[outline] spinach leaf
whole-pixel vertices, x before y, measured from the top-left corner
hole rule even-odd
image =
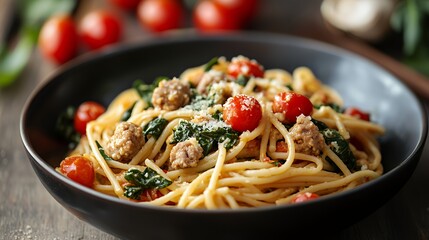
[[[218,57],[213,57],[215,58],[212,58],[209,62],[205,64],[204,68],[204,72],[207,72],[212,69],[213,66],[218,64]]]
[[[159,83],[163,80],[169,79],[168,78],[163,76],[155,79],[155,80],[153,83],[149,84],[144,83],[142,80],[137,80],[133,83],[133,87],[138,93],[140,97],[144,100],[148,107],[146,108],[153,107],[152,101],[152,97],[154,89],[158,87]]]
[[[237,78],[236,83],[244,87],[245,86],[246,86],[249,80],[249,77],[244,76],[246,75],[240,74]]]
[[[168,186],[172,183],[170,180],[166,179],[160,175],[153,169],[147,167],[143,172],[137,169],[130,169],[124,174],[124,178],[132,185],[125,186],[124,196],[133,199],[139,200],[141,194],[143,190],[148,189],[160,189],[164,188]]]
[[[339,155],[338,156],[344,163],[349,169],[354,169],[356,162],[355,156],[353,154],[350,148],[349,149],[349,144],[341,135],[337,130],[329,129],[330,128],[326,128],[321,130],[320,131],[324,138],[325,142],[335,154]]]
[[[191,109],[195,111],[200,111],[208,108],[213,106],[215,103],[215,95],[206,96],[198,94],[196,91],[194,91],[193,90],[192,95],[191,103],[184,107],[187,109]]]
[[[96,141],[96,144],[98,149],[100,153],[103,157],[103,158],[108,161],[115,160],[109,156],[105,153],[104,149],[98,141]]]
[[[166,119],[159,117],[157,117],[144,126],[143,131],[144,134],[147,140],[150,136],[155,138],[156,139],[161,135],[166,126],[167,126],[168,122]]]
[[[314,124],[318,127],[319,131],[321,131],[328,128],[328,127],[324,122],[317,120],[313,118],[311,120],[313,123]]]
[[[55,126],[55,130],[58,135],[69,143],[69,148],[71,149],[75,148],[78,143],[79,143],[81,136],[81,134],[76,131],[74,127],[74,115],[76,110],[74,106],[70,106],[65,109],[65,111],[61,113],[57,119],[56,125]]]
[[[313,106],[317,109],[319,109],[323,106],[327,106],[330,107],[335,111],[339,113],[345,112],[344,111],[344,109],[343,109],[338,105],[334,103],[329,103],[325,104],[318,104]]]
[[[127,121],[131,116],[133,110],[136,104],[136,102],[134,102],[131,107],[124,112],[121,118],[121,121]]]
[[[325,142],[330,148],[333,152],[337,154],[340,159],[344,162],[349,169],[354,169],[356,160],[349,146],[349,143],[341,135],[337,130],[331,129],[323,122],[312,118],[311,120],[318,128],[321,134],[323,135]],[[327,158],[328,161],[332,162],[331,158]]]
[[[226,126],[217,126],[218,121],[209,122],[209,124],[196,124],[188,121],[182,120],[176,128],[173,133],[173,137],[172,144],[185,141],[191,138],[196,138],[199,144],[204,150],[204,156],[208,155],[211,151],[217,148],[218,144],[224,142],[226,150],[232,148],[237,142],[239,137],[239,133],[235,131],[231,128]]]

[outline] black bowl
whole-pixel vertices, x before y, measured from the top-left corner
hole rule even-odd
[[[218,36],[201,36],[188,34],[160,37],[144,43],[94,55],[73,62],[63,68],[35,90],[28,100],[22,112],[20,129],[23,142],[31,163],[41,182],[57,201],[79,218],[107,232],[122,238],[190,239],[197,238],[239,238],[262,236],[289,236],[294,233],[306,234],[337,231],[354,223],[373,212],[398,192],[412,174],[420,157],[427,133],[427,117],[421,103],[403,83],[380,67],[362,57],[323,43],[295,37],[260,33],[241,33]],[[158,76],[177,76],[186,68],[203,64],[215,56],[233,57],[240,54],[257,60],[267,68],[281,68],[291,71],[298,66],[309,66],[324,83],[336,89],[344,98],[346,105],[359,107],[371,112],[372,119],[386,127],[387,132],[380,140],[385,174],[380,178],[348,191],[301,204],[238,210],[189,210],[141,205],[102,194],[81,186],[53,170],[66,155],[67,145],[55,136],[54,127],[57,116],[69,105],[76,105],[87,100],[95,100],[107,105],[121,91],[130,87],[137,78],[150,82]]]

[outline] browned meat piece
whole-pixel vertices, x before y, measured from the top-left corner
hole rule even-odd
[[[198,82],[197,91],[200,93],[207,93],[207,88],[214,83],[220,82],[226,78],[226,76],[223,72],[219,71],[211,70],[209,71],[204,73],[199,83]]]
[[[144,136],[141,127],[133,123],[129,122],[120,122],[116,127],[113,136],[109,140],[105,148],[105,153],[115,160],[123,162],[129,162],[137,153],[141,149],[145,142]]]
[[[173,169],[180,169],[185,168],[196,167],[199,161],[203,156],[203,150],[194,137],[190,139],[179,143],[173,147],[170,153],[170,167]]]
[[[307,117],[303,115],[299,115],[295,124],[289,131],[295,143],[295,152],[303,153],[316,156],[320,155],[320,153],[325,145],[323,137],[316,125],[311,121],[311,117]]]
[[[152,104],[156,107],[160,108],[164,110],[168,110],[170,111],[178,109],[183,106],[189,103],[191,94],[189,85],[181,82],[179,79],[175,78],[169,81],[164,80],[160,82],[158,87],[154,91],[152,97]]]

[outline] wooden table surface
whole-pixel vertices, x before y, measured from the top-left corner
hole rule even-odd
[[[55,71],[56,67],[42,58],[37,48],[22,75],[15,84],[8,88],[0,90],[0,239],[117,239],[112,236],[97,229],[75,217],[55,201],[44,188],[31,168],[20,139],[19,130],[19,118],[22,107],[28,96],[35,86],[43,81]],[[425,146],[423,155],[412,177],[396,196],[375,212],[366,218],[345,230],[336,233],[334,228],[326,230],[334,233],[333,239],[429,239],[429,146]],[[415,74],[389,57],[367,45],[353,42],[348,42],[331,34],[325,28],[319,12],[320,1],[280,0],[262,0],[261,9],[251,29],[261,31],[300,35],[323,40],[348,48],[384,65],[388,69],[404,77],[404,81]],[[139,41],[151,35],[146,31],[142,30],[132,15],[122,14],[127,26],[122,44]],[[102,0],[92,1],[82,1],[76,15],[77,19],[90,9],[103,7],[112,8]],[[9,13],[7,6],[10,1],[0,0],[0,34],[7,27],[5,19]],[[416,87],[416,93],[421,88]],[[425,106],[429,101],[425,100]]]

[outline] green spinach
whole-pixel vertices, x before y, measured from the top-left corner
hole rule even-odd
[[[124,174],[124,178],[132,185],[125,186],[124,196],[133,199],[140,200],[140,196],[143,191],[147,189],[161,189],[169,186],[173,182],[158,174],[156,171],[148,167],[143,171],[143,172],[137,169],[130,169]]]
[[[315,119],[310,120],[317,126],[324,139],[325,142],[330,148],[346,165],[350,169],[354,169],[356,162],[355,156],[353,154],[350,148],[347,140],[345,140],[337,130],[331,129],[323,122]],[[328,161],[333,161],[329,158],[327,158]]]
[[[207,72],[211,70],[213,66],[217,65],[218,63],[218,57],[213,57],[215,58],[212,58],[209,62],[204,65],[204,72]]]
[[[218,121],[209,122],[209,124],[198,124],[183,120],[179,124],[174,130],[172,144],[185,141],[191,138],[196,138],[199,144],[204,150],[204,156],[208,155],[211,151],[217,148],[218,144],[223,142],[226,149],[232,148],[237,142],[239,138],[239,133],[235,131],[231,128],[226,126],[217,126]]]
[[[127,121],[131,116],[133,110],[137,102],[134,102],[131,107],[124,112],[121,118],[121,121]]]
[[[96,141],[96,144],[98,149],[100,153],[103,157],[103,158],[108,161],[115,160],[109,156],[105,153],[104,149],[98,141]]]
[[[68,106],[59,116],[57,119],[56,125],[55,126],[55,130],[58,135],[69,143],[69,148],[71,149],[75,148],[78,143],[79,143],[81,136],[81,134],[76,131],[74,127],[74,116],[76,109],[72,106]]]
[[[148,137],[153,137],[156,139],[161,135],[166,126],[167,126],[168,122],[166,119],[159,117],[157,117],[144,126],[143,131],[144,134],[146,138],[146,140],[150,138]]]
[[[163,80],[169,79],[168,78],[163,76],[155,79],[155,81],[153,83],[149,84],[144,83],[142,80],[136,80],[133,84],[133,88],[137,91],[139,95],[144,101],[147,105],[147,108],[153,107],[152,100],[153,91],[158,87],[159,83]]]

